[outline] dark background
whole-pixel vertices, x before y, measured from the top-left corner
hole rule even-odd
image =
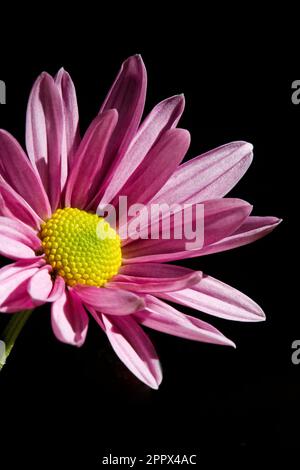
[[[283,64],[268,43],[239,49],[237,44],[243,37],[238,34],[233,45],[224,46],[221,39],[214,48],[198,37],[164,37],[163,41],[141,40],[139,34],[129,40],[125,31],[114,44],[109,37],[87,36],[80,47],[74,45],[73,38],[62,34],[60,47],[36,45],[44,37],[40,30],[32,43],[23,45],[21,37],[15,50],[4,48],[0,68],[0,78],[7,84],[7,104],[0,107],[0,126],[14,134],[23,145],[26,103],[33,81],[43,69],[54,75],[62,65],[69,71],[76,85],[83,131],[96,113],[122,61],[131,54],[141,53],[148,70],[147,112],[159,101],[176,93],[185,92],[186,109],[180,125],[191,132],[192,142],[187,159],[232,140],[247,140],[254,144],[255,158],[250,170],[230,195],[245,199],[254,204],[254,214],[279,216],[285,220],[271,235],[249,246],[183,263],[220,279],[246,293],[262,306],[268,317],[265,323],[241,324],[203,316],[237,343],[237,350],[187,341],[151,331],[150,335],[161,358],[165,378],[158,392],[139,383],[117,358],[100,329],[91,321],[86,343],[80,350],[57,342],[51,331],[49,310],[44,307],[37,310],[30,320],[0,376],[0,461],[8,456],[12,463],[66,463],[68,469],[77,462],[96,467],[104,454],[142,456],[148,453],[197,453],[200,461],[207,455],[213,460],[218,456],[251,455],[262,449],[269,452],[299,447],[300,367],[291,363],[291,343],[300,337],[298,305],[294,305],[297,286],[293,279],[297,270],[295,247],[296,237],[291,225],[293,214],[298,212],[295,202],[298,175],[300,106],[291,103],[291,83],[300,76],[282,77]],[[84,34],[77,27],[75,35]]]

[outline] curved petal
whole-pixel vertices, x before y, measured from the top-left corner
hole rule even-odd
[[[20,260],[16,262],[12,263],[6,265],[0,269],[0,282],[5,279],[15,274],[19,273],[20,270],[22,270],[30,268],[40,268],[44,266],[45,264],[45,260],[41,257],[34,259],[28,259]]]
[[[35,250],[39,249],[41,245],[41,241],[30,227],[17,220],[4,217],[0,217],[0,253],[4,256],[15,259],[24,258],[35,258]]]
[[[112,281],[108,283],[108,287],[114,287],[126,289],[137,292],[146,293],[166,292],[179,290],[195,284],[201,279],[201,273],[190,269],[178,266],[155,263],[147,263],[143,264],[129,264],[121,268],[118,275],[115,276]]]
[[[23,150],[16,140],[10,134],[3,130],[0,130],[0,173],[2,177],[32,208],[41,218],[46,218],[51,216],[51,210],[48,199],[39,176],[35,171]]]
[[[0,215],[11,218],[16,219],[26,224],[35,229],[39,230],[40,226],[43,221],[23,198],[0,176]]]
[[[69,74],[61,67],[55,78],[55,82],[58,88],[62,102],[63,122],[62,145],[61,157],[62,161],[62,175],[61,185],[63,187],[67,177],[68,169],[72,168],[75,153],[80,143],[79,126],[79,117],[76,92],[73,82]]]
[[[0,270],[0,312],[13,313],[21,310],[34,308],[37,304],[32,300],[27,290],[29,280],[39,269],[43,262],[42,260],[35,262],[29,261],[31,262],[20,261],[6,266]]]
[[[234,187],[248,169],[253,159],[253,146],[246,142],[240,141],[230,143],[217,148],[193,159],[180,166],[171,177],[157,195],[156,195],[151,203],[168,202],[168,204],[177,203],[187,203],[192,204],[211,199],[216,199],[224,196]]]
[[[150,328],[169,334],[201,342],[230,346],[235,346],[233,342],[224,336],[224,335],[211,325],[196,318],[184,314],[162,301],[152,296],[148,295],[146,297],[146,309],[135,314],[134,317],[142,324]]]
[[[189,132],[183,129],[172,129],[167,131],[158,139],[137,169],[133,173],[119,193],[123,196],[127,196],[127,203],[128,207],[136,203],[143,204],[148,203],[170,177],[176,169],[184,157],[190,144],[190,136]],[[115,207],[118,203],[116,198],[112,203]]]
[[[31,297],[34,301],[43,302],[53,302],[57,300],[63,293],[65,289],[65,282],[63,278],[58,275],[53,282],[50,273],[52,269],[51,265],[46,265],[37,272],[37,273],[33,275],[29,282],[28,287],[28,292]]]
[[[120,359],[126,366],[137,378],[150,387],[157,390],[162,380],[162,373],[159,359],[153,346],[149,338],[139,326],[134,318],[128,317],[112,317],[99,314],[101,317],[101,322],[109,340],[114,350]]]
[[[28,154],[34,168],[36,168],[40,175],[50,201],[51,207],[53,211],[57,208],[60,198],[61,190],[61,151],[62,145],[63,115],[62,102],[59,90],[52,77],[48,74],[43,72],[36,81],[33,87],[30,95],[27,109],[26,124],[26,145]]]
[[[117,196],[121,189],[129,178],[135,171],[141,163],[159,137],[166,131],[176,126],[184,109],[184,99],[183,95],[177,95],[161,102],[154,108],[144,121],[132,141],[127,151],[119,162],[113,168],[113,172],[110,178],[106,178],[105,190],[101,200],[100,207],[101,210]],[[97,207],[97,202],[100,202],[100,196],[94,202],[94,206]]]
[[[137,311],[144,307],[144,302],[140,297],[133,293],[128,291],[116,288],[101,288],[90,286],[81,286],[79,285],[74,287],[74,289],[85,304],[110,315],[127,315]]]
[[[201,204],[203,211],[197,212],[198,205],[190,206],[193,208],[189,222],[189,226],[198,226],[200,234],[196,233],[199,239],[199,246],[194,249],[187,249],[187,243],[192,241],[186,237],[187,220],[185,217],[185,208],[181,209],[174,215],[170,216],[170,212],[166,213],[156,221],[151,221],[150,225],[141,229],[139,233],[141,238],[135,241],[131,239],[126,240],[125,245],[122,250],[125,264],[140,262],[163,262],[198,256],[208,247],[212,244],[230,235],[238,229],[251,212],[252,206],[244,201],[237,199],[224,198],[205,202]],[[171,235],[170,239],[164,238],[160,231],[160,237],[155,239],[147,239],[149,230],[151,232],[156,225],[160,227],[161,221],[168,217],[171,224]],[[175,238],[174,234],[177,227],[183,227],[181,237]],[[201,236],[201,227],[203,230],[203,236]]]
[[[32,276],[28,284],[28,292],[32,299],[36,301],[41,301],[46,302],[53,287],[53,283],[49,271],[52,266],[46,265]]]
[[[50,294],[47,299],[47,302],[53,302],[57,300],[63,293],[66,287],[65,281],[64,280],[61,276],[57,276],[55,279],[52,290],[51,290]]]
[[[190,288],[174,292],[160,294],[159,296],[172,302],[187,306],[214,316],[230,320],[245,322],[256,322],[265,320],[265,315],[261,308],[254,301],[244,294],[236,289],[210,276],[203,275],[201,281]]]
[[[88,323],[89,321],[88,316],[80,299],[76,293],[71,289],[65,289],[60,297],[52,303],[51,314],[51,322],[53,331],[58,340],[78,347],[82,346],[85,340],[88,328]]]
[[[226,237],[218,242],[206,247],[195,256],[202,256],[225,251],[249,244],[271,233],[283,220],[275,217],[262,217],[250,216],[245,221],[232,235]]]
[[[127,59],[122,65],[120,71],[107,96],[100,110],[101,113],[110,109],[117,109],[119,116],[119,120],[108,148],[103,163],[103,171],[105,175],[111,165],[112,159],[124,153],[137,130],[142,116],[145,102],[147,82],[147,74],[144,64],[140,55],[135,55]]]
[[[66,205],[81,208],[85,208],[87,204],[92,198],[95,188],[95,183],[99,181],[99,174],[106,149],[118,119],[118,115],[116,110],[110,110],[103,113],[94,120],[88,129],[83,139],[75,156],[75,161],[67,182],[65,198]]]

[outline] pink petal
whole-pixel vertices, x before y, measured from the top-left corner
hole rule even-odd
[[[36,301],[41,301],[46,302],[53,287],[53,283],[49,272],[52,266],[46,265],[42,268],[39,271],[33,275],[28,284],[28,292],[32,299]]]
[[[76,92],[73,82],[69,74],[61,67],[55,78],[55,82],[58,88],[62,102],[63,122],[62,145],[61,157],[62,161],[62,179],[61,184],[63,188],[68,172],[68,168],[72,168],[75,153],[80,143],[79,126],[79,117]]]
[[[28,292],[31,297],[34,301],[41,302],[53,302],[57,300],[64,293],[65,287],[65,282],[63,278],[59,276],[56,277],[55,281],[52,280],[50,273],[52,269],[50,265],[46,265],[37,272],[37,273],[33,275],[29,282],[28,287]]]
[[[215,328],[209,324],[191,316],[185,315],[164,302],[152,296],[147,295],[146,300],[146,309],[134,315],[137,320],[144,325],[153,329],[169,334],[197,341],[208,343],[212,343],[221,345],[234,346],[233,342],[227,338]]]
[[[155,107],[141,125],[136,135],[133,139],[127,151],[119,162],[113,168],[114,172],[112,174],[101,201],[101,208],[105,207],[106,204],[111,202],[114,197],[118,195],[122,187],[142,162],[158,138],[166,131],[176,126],[183,111],[184,107],[184,99],[183,95],[177,95],[161,102]]]
[[[22,270],[32,268],[39,268],[45,265],[45,261],[44,259],[40,257],[41,258],[32,259],[28,259],[20,260],[16,262],[6,265],[0,269],[0,281],[4,280],[13,275],[13,274],[17,274]]]
[[[35,229],[39,230],[42,220],[25,200],[0,176],[0,215],[11,218],[16,219],[30,226]]]
[[[67,206],[85,208],[87,204],[93,196],[94,188],[94,184],[99,181],[101,168],[103,159],[109,140],[116,125],[118,117],[116,110],[110,110],[103,113],[94,120],[88,129],[80,145],[75,157],[76,160],[71,171],[66,188],[65,202]]]
[[[184,157],[190,144],[190,135],[187,130],[179,129],[171,129],[162,134],[162,135],[153,146],[142,162],[127,181],[125,185],[121,190],[121,196],[127,196],[127,203],[128,207],[136,203],[144,204],[148,202],[159,190],[170,177]],[[118,201],[116,199],[112,204],[116,206]]]
[[[104,313],[115,315],[127,315],[137,311],[144,307],[144,303],[142,299],[134,293],[116,288],[101,288],[90,286],[81,286],[79,285],[74,288],[83,302],[89,306],[93,307],[97,310],[100,310]]]
[[[85,340],[88,328],[88,323],[89,321],[88,316],[80,299],[76,293],[71,289],[66,289],[59,298],[52,303],[51,316],[52,329],[58,340],[78,347],[82,346]]]
[[[173,238],[169,239],[139,239],[135,241],[128,239],[122,251],[125,263],[170,261],[198,256],[210,245],[232,234],[243,222],[249,215],[253,207],[244,201],[237,199],[224,198],[203,202],[204,212],[204,234],[203,247],[187,250],[186,243],[190,241],[186,238],[184,232],[182,237],[177,239]],[[182,223],[184,218],[179,219],[171,217],[171,223],[173,228]],[[148,232],[151,228],[147,227],[141,230],[140,234],[147,237]],[[197,220],[197,215],[193,211],[192,218],[193,225]],[[156,223],[160,225],[162,217]],[[151,220],[153,226],[155,221]]]
[[[29,261],[31,262],[20,261],[6,266],[0,270],[0,312],[13,313],[21,310],[34,308],[36,305],[32,300],[27,291],[29,279],[38,271],[43,261],[39,260],[36,262]]]
[[[119,119],[114,134],[107,152],[103,170],[105,174],[111,163],[111,157],[117,155],[124,154],[131,140],[137,131],[143,112],[145,101],[147,82],[147,73],[143,62],[141,56],[135,55],[127,59],[122,65],[120,71],[107,96],[101,108],[100,113],[112,109],[116,109],[119,115]]]
[[[147,263],[143,264],[129,264],[121,268],[119,273],[107,286],[131,290],[136,292],[149,293],[174,291],[182,289],[195,284],[201,279],[201,273],[190,269],[178,266],[155,263]]]
[[[198,203],[205,200],[220,198],[227,194],[237,183],[248,169],[252,161],[253,155],[253,146],[249,143],[240,141],[227,144],[197,157],[181,165],[151,202],[153,203],[168,202],[168,204],[177,203]]]
[[[206,313],[212,315],[230,320],[245,322],[255,322],[265,320],[265,315],[261,308],[252,300],[244,294],[232,287],[207,275],[203,275],[201,281],[190,288],[175,292],[164,293],[159,296],[165,299]]]
[[[51,290],[50,294],[47,299],[47,302],[53,302],[57,300],[63,293],[66,287],[65,282],[63,278],[59,276],[58,275],[55,279],[52,290]]]
[[[162,373],[159,360],[153,345],[148,337],[139,326],[135,320],[130,317],[114,317],[102,315],[101,322],[109,340],[114,350],[120,359],[126,366],[137,378],[150,387],[157,390],[162,380]]]
[[[41,218],[46,218],[51,216],[51,210],[48,199],[39,176],[33,168],[21,147],[15,139],[10,134],[3,130],[0,130],[0,153],[1,157],[0,162],[0,173],[2,177],[32,208]]]
[[[12,219],[5,217],[0,217],[0,254],[9,258],[17,259],[22,258],[31,258],[35,257],[35,250],[39,249],[41,245],[41,241],[30,227],[17,220]]]
[[[226,237],[218,242],[206,247],[200,252],[195,256],[201,256],[220,252],[225,251],[251,243],[267,235],[275,229],[282,221],[282,220],[275,217],[263,217],[249,216],[245,221],[232,235]]]
[[[61,157],[62,141],[63,119],[63,113],[61,96],[59,90],[52,77],[44,72],[39,76],[34,85],[29,98],[26,121],[26,145],[29,156],[33,166],[39,173],[49,198],[53,212],[57,207],[60,199],[61,187]]]

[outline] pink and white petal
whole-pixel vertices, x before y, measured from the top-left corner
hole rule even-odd
[[[211,315],[229,320],[244,322],[256,322],[265,320],[265,315],[261,308],[254,301],[244,294],[236,289],[210,276],[203,275],[201,281],[190,288],[179,291],[160,294],[159,296],[169,301],[183,305]]]
[[[0,130],[0,153],[1,157],[0,162],[0,174],[5,181],[24,199],[41,218],[46,218],[51,216],[51,210],[48,198],[38,173],[35,171],[23,150],[14,137],[4,130]]]
[[[283,220],[275,217],[264,217],[250,216],[245,221],[233,234],[209,246],[205,247],[195,256],[202,256],[225,251],[249,244],[271,233]]]
[[[82,346],[86,338],[89,320],[87,314],[81,301],[76,292],[71,289],[65,289],[61,295],[52,303],[51,312],[51,322],[53,331],[58,340],[68,344],[74,345],[78,347]]]
[[[167,239],[160,234],[159,238],[155,239],[147,239],[149,230],[155,229],[155,223],[160,227],[161,221],[167,217],[169,213],[164,215],[156,221],[151,221],[151,225],[142,229],[139,233],[141,238],[134,241],[130,238],[123,243],[123,255],[125,264],[139,262],[163,262],[199,256],[206,247],[234,233],[249,215],[252,209],[251,205],[244,201],[237,199],[224,198],[210,201],[206,201],[202,203],[203,209],[203,213],[198,214],[196,205],[192,205],[191,217],[192,227],[196,225],[203,228],[203,236],[198,235],[200,246],[192,249],[187,249],[187,244],[195,241],[185,237],[185,229],[182,234],[181,238],[175,238],[174,233],[176,228],[181,226],[186,220],[184,216],[184,209],[179,210],[183,215],[180,217],[172,215],[170,219],[171,221],[171,229],[170,233],[173,238]]]
[[[153,263],[146,263],[144,264],[129,264],[121,268],[118,275],[115,276],[112,281],[107,284],[110,287],[114,287],[122,289],[127,289],[134,292],[147,293],[166,292],[179,290],[198,283],[201,278],[201,273],[184,267],[165,264]]]
[[[72,207],[85,208],[92,198],[94,191],[99,189],[98,187],[102,163],[109,141],[117,123],[118,118],[118,114],[116,110],[110,110],[103,113],[94,120],[89,127],[83,139],[75,156],[75,161],[71,170],[66,187],[65,204]]]
[[[211,199],[216,199],[225,196],[237,183],[248,169],[253,159],[253,146],[247,142],[239,141],[224,145],[197,157],[181,165],[175,172],[160,191],[153,199],[152,203],[168,202],[168,204],[179,203],[187,203],[192,204]]]
[[[100,310],[104,313],[112,315],[128,315],[144,308],[144,302],[142,298],[131,292],[117,288],[110,288],[108,287],[100,288],[92,286],[85,286],[79,285],[74,287],[74,289],[84,304],[92,307],[97,310]]]
[[[100,110],[101,113],[110,109],[117,109],[119,116],[119,120],[107,151],[103,169],[105,174],[111,163],[111,158],[124,153],[137,130],[143,113],[145,101],[147,84],[147,74],[144,64],[140,55],[135,55],[127,59],[122,65],[120,71],[107,96]]]
[[[6,235],[0,234],[0,254],[5,257],[18,260],[19,259],[33,258],[35,254],[33,250],[29,247],[23,243],[19,241],[12,236],[8,236]]]
[[[53,287],[53,283],[49,272],[52,266],[46,265],[42,268],[32,276],[28,284],[28,292],[31,297],[34,301],[39,301],[46,302]]]
[[[12,263],[6,265],[0,269],[0,282],[7,279],[8,278],[15,274],[17,274],[25,269],[31,269],[35,268],[39,269],[45,265],[45,261],[44,259],[40,257],[41,258],[32,259],[28,259],[20,260],[16,262]]]
[[[26,145],[28,154],[33,166],[38,171],[49,198],[51,207],[54,212],[59,203],[61,191],[61,152],[62,146],[63,116],[62,99],[58,87],[55,83],[53,78],[48,74],[43,72],[36,81],[33,87],[30,95],[27,109],[26,124]]]
[[[41,245],[41,241],[30,227],[17,220],[0,216],[0,254],[9,258],[17,259],[21,258],[35,258],[35,250],[39,249]]]
[[[43,221],[36,213],[26,201],[0,176],[0,215],[6,217],[16,219],[24,223],[37,230],[39,230],[40,226]]]
[[[160,102],[145,119],[132,141],[127,151],[117,164],[113,168],[114,172],[111,174],[111,178],[106,179],[105,190],[99,208],[102,209],[118,195],[121,189],[129,178],[134,173],[159,137],[166,131],[175,127],[179,120],[184,108],[184,99],[183,95],[177,95]],[[94,200],[95,208],[100,199],[99,198]]]
[[[32,228],[20,221],[15,219],[11,219],[6,217],[0,216],[0,233],[10,235],[10,234],[15,235],[16,233],[16,238],[29,246],[35,250],[39,249],[41,245],[41,241],[34,230]]]
[[[162,134],[162,135],[153,146],[140,165],[133,173],[121,190],[121,196],[127,196],[127,203],[128,207],[136,203],[145,204],[149,202],[171,176],[183,159],[187,151],[190,144],[190,136],[189,132],[183,129],[171,129]],[[118,202],[117,198],[111,203],[116,207]]]
[[[13,313],[23,309],[35,308],[36,304],[29,295],[27,289],[30,278],[38,271],[42,261],[34,262],[28,262],[20,261],[6,266],[0,270],[0,312]]]
[[[5,313],[12,314],[16,314],[21,311],[26,310],[30,310],[36,308],[37,304],[32,300],[28,294],[27,290],[27,286],[28,282],[24,281],[11,293],[3,303],[0,303],[0,312]]]
[[[53,302],[57,300],[64,292],[66,288],[66,285],[64,280],[61,276],[57,276],[54,281],[52,290],[50,293],[49,297],[47,298],[47,302]]]
[[[131,316],[126,317],[108,316],[100,314],[104,330],[114,350],[120,359],[126,366],[137,378],[150,387],[157,390],[162,380],[162,373],[159,359],[153,345],[148,337],[145,333]]]
[[[68,72],[61,68],[55,78],[55,82],[58,88],[62,102],[63,122],[62,145],[61,155],[62,163],[61,185],[63,187],[67,177],[68,171],[72,168],[74,160],[74,156],[79,146],[80,141],[79,126],[79,115],[77,102],[76,91],[72,80]]]
[[[146,297],[146,309],[133,315],[141,324],[153,329],[169,334],[189,339],[206,343],[210,343],[235,347],[234,343],[211,325],[203,321],[180,312],[166,303],[152,296],[148,295]]]
[[[64,293],[65,287],[65,282],[63,278],[59,276],[56,277],[55,281],[52,280],[50,273],[52,269],[51,265],[46,265],[33,275],[29,282],[28,287],[28,292],[31,297],[34,301],[41,302],[53,302],[57,300]]]

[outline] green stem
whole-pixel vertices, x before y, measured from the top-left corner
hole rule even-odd
[[[33,310],[25,310],[18,313],[13,314],[6,327],[3,333],[2,338],[5,345],[5,349],[4,353],[0,359],[0,372],[4,365],[21,331],[25,325]]]

